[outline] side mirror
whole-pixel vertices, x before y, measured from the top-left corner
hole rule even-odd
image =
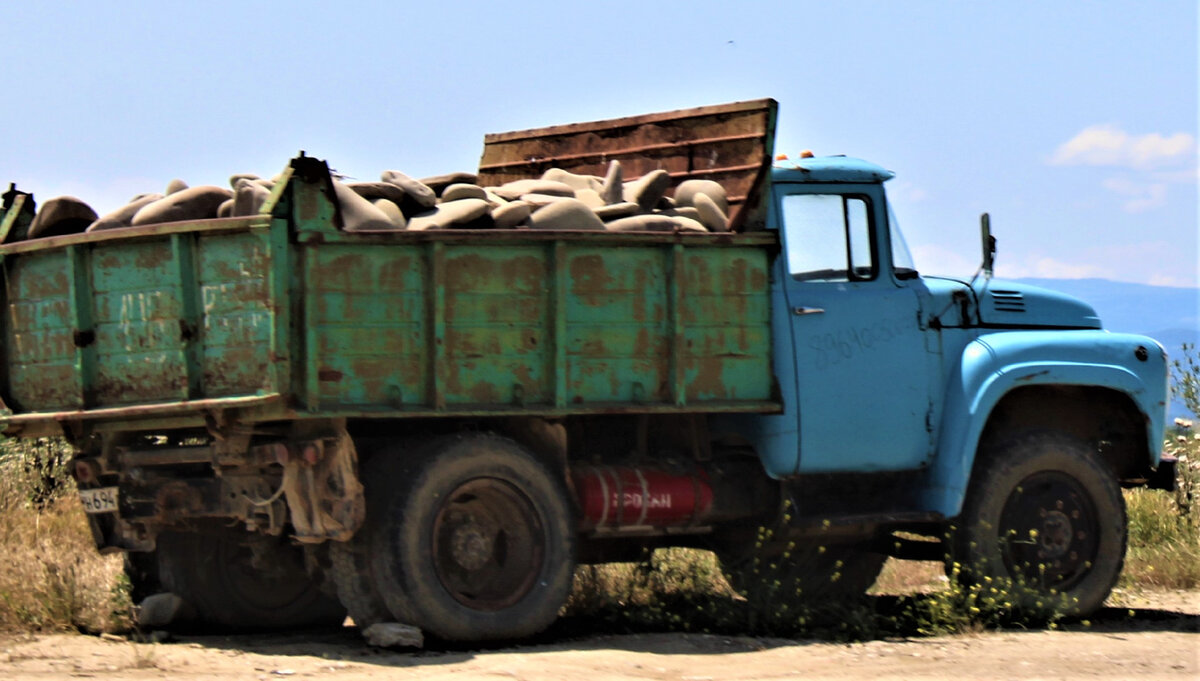
[[[991,277],[993,273],[993,269],[996,252],[996,240],[992,235],[990,225],[990,217],[988,213],[981,214],[981,230],[982,252],[983,258],[981,268],[987,277]]]

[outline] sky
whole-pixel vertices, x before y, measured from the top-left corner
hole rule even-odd
[[[224,185],[233,173],[274,174],[302,149],[356,180],[371,180],[390,168],[418,177],[477,167],[484,134],[766,97],[780,102],[776,151],[796,156],[803,150],[864,158],[896,172],[888,192],[919,269],[930,274],[971,275],[979,265],[979,214],[988,211],[999,242],[997,277],[1103,278],[1167,286],[1200,287],[1197,145],[1200,20],[1196,0],[1141,2],[791,1],[588,2],[243,2],[165,3],[11,3],[0,18],[0,51],[5,105],[0,113],[0,182],[13,182],[42,201],[63,194],[79,196],[103,214],[142,192],[162,191],[169,180]]]

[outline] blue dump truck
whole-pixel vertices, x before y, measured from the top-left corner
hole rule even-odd
[[[650,548],[688,546],[714,550],[737,585],[756,555],[783,564],[813,598],[843,598],[869,589],[887,557],[946,561],[957,580],[1012,583],[1064,613],[1085,614],[1101,606],[1121,572],[1127,535],[1122,487],[1174,485],[1173,461],[1160,457],[1167,390],[1165,352],[1151,338],[1106,332],[1092,307],[1069,296],[992,277],[994,242],[985,219],[980,274],[967,281],[917,271],[884,191],[892,172],[853,157],[810,157],[774,164],[775,101],[760,100],[487,136],[479,172],[449,187],[399,181],[407,228],[354,223],[355,201],[323,162],[302,154],[260,189],[249,211],[30,237],[38,213],[33,195],[9,188],[0,220],[4,344],[0,373],[0,427],[8,437],[64,436],[75,452],[70,463],[99,551],[124,553],[136,595],[173,592],[213,627],[264,628],[339,622],[347,611],[360,626],[397,620],[449,640],[496,640],[532,635],[552,623],[568,595],[577,564],[633,560]],[[539,219],[562,206],[532,183],[549,177],[578,182],[600,216]],[[469,197],[468,223],[437,223],[452,195]],[[519,218],[501,230],[500,203]]]

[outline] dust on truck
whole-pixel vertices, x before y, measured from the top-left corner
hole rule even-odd
[[[806,158],[772,167],[776,102],[757,101],[487,136],[477,184],[497,186],[557,168],[599,176],[617,159],[627,180],[664,168],[673,188],[686,179],[713,179],[727,190],[730,232],[480,229],[350,231],[326,163],[302,155],[288,165],[257,214],[16,241],[35,215],[33,196],[10,188],[0,226],[4,319],[0,425],[8,437],[64,436],[75,451],[71,466],[99,551],[124,553],[136,596],[171,591],[216,627],[264,628],[338,622],[347,611],[360,626],[395,620],[452,640],[505,639],[533,634],[552,622],[569,593],[576,564],[628,560],[659,546],[713,549],[733,574],[749,559],[760,528],[772,529],[763,552],[786,555],[813,592],[833,599],[867,590],[888,556],[958,563],[960,580],[1009,579],[1061,598],[1061,610],[1083,614],[1100,607],[1120,573],[1127,539],[1122,486],[1170,486],[1174,463],[1160,458],[1167,383],[1164,350],[1151,338],[1104,332],[1092,307],[1062,294],[992,278],[987,234],[984,275],[967,281],[916,272],[883,189],[892,172],[851,157]]]

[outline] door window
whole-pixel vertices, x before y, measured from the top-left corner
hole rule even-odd
[[[788,269],[792,277],[799,281],[822,281],[839,282],[875,279],[877,269],[872,249],[869,205],[864,197],[829,194],[797,194],[783,197],[783,217],[786,231]]]

